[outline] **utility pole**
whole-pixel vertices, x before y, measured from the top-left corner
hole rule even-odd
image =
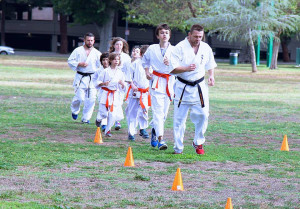
[[[1,45],[5,46],[5,24],[6,8],[6,0],[1,0],[2,11],[1,20]]]
[[[272,57],[273,53],[273,40],[274,38],[272,34],[270,34],[268,46],[267,55],[267,59],[266,66],[269,67],[271,66]],[[271,6],[274,6],[274,1],[271,1]]]

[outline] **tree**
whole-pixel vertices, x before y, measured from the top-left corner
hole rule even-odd
[[[290,41],[292,36],[296,35],[296,32],[300,30],[300,24],[298,20],[298,24],[296,24],[294,28],[289,28],[285,30],[281,28],[277,28],[278,31],[276,35],[276,39],[273,42],[273,52],[272,59],[270,67],[270,69],[277,69],[277,65],[278,55],[280,45],[281,43],[283,54],[283,60],[288,63],[289,59],[288,48],[287,46]],[[282,9],[282,12],[287,15],[294,15],[299,14],[300,10],[300,3],[296,0],[290,0],[289,3],[290,3],[286,8]]]
[[[151,0],[153,1],[145,0],[134,0],[130,1],[122,0],[118,1],[123,3],[127,12],[129,21],[134,23],[145,24],[155,26],[162,23],[167,23],[171,28],[175,28],[184,31],[189,27],[189,23],[185,22],[190,18],[195,17],[205,10],[205,8],[210,1],[188,0],[189,1],[175,0]]]
[[[109,47],[109,42],[112,37],[112,30],[113,22],[115,11],[119,9],[119,5],[117,0],[75,0],[77,1],[69,0],[61,0],[57,2],[62,2],[65,6],[65,11],[71,12],[75,23],[83,24],[94,24],[97,29],[100,39],[100,45],[99,47],[100,51],[107,51]]]
[[[68,51],[68,44],[67,27],[67,16],[70,15],[71,15],[71,11],[67,4],[70,2],[66,1],[56,0],[52,0],[54,11],[54,12],[59,14],[60,16],[60,53],[62,54],[66,54]]]
[[[260,37],[262,42],[268,41],[270,36],[274,36],[278,29],[285,30],[294,30],[299,19],[299,16],[295,15],[286,15],[283,10],[289,6],[289,0],[275,0],[275,7],[271,5],[272,0],[260,0],[260,6],[257,7],[257,0],[217,0],[207,7],[209,12],[205,14],[201,14],[196,17],[189,20],[192,23],[200,23],[209,29],[209,35],[217,34],[219,39],[231,41],[237,41],[237,40],[249,45],[250,54],[251,56],[252,72],[256,72],[257,68],[255,58],[254,42]]]

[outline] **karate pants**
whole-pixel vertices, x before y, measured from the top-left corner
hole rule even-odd
[[[115,121],[119,121],[123,119],[124,117],[121,105],[114,105],[113,110],[113,112],[108,111],[105,105],[106,104],[103,104],[99,103],[99,109],[97,115],[97,121],[101,121],[101,126],[102,124],[103,126],[102,121],[105,119],[107,119],[107,123],[105,131],[105,134],[110,130],[113,125],[114,125]]]
[[[77,90],[75,90],[75,95],[71,103],[71,109],[72,113],[78,115],[80,111],[80,106],[83,102],[84,103],[83,110],[82,120],[87,121],[88,119],[89,121],[92,116],[92,115],[94,108],[96,99],[97,91],[95,88],[90,88],[89,91],[89,95],[88,93],[88,89],[86,88],[77,88]]]
[[[165,135],[164,134],[164,125],[166,118],[167,120],[168,109],[169,111],[170,101],[168,95],[166,94],[153,91],[151,91],[151,105],[153,118],[150,124],[155,130],[156,134],[157,137]]]
[[[128,101],[128,105],[126,109],[126,113],[128,128],[128,132],[131,136],[132,135],[136,134],[136,128],[139,123],[139,129],[146,129],[148,126],[148,113],[144,113],[140,104],[139,98],[129,98]],[[148,108],[147,104],[143,103],[146,105],[145,107],[147,111],[148,111]]]
[[[190,118],[193,123],[194,123],[195,127],[194,139],[193,141],[196,145],[200,145],[204,143],[205,139],[204,135],[206,131],[208,123],[209,109],[209,105],[208,100],[205,100],[205,106],[206,107],[202,108],[199,100],[199,103],[191,104],[182,104],[182,102],[179,108],[178,107],[178,101],[175,101],[174,106],[174,124],[173,128],[174,136],[174,150],[177,154],[178,153],[182,152],[184,148],[183,142],[186,125],[186,120],[188,115],[188,111],[191,110],[190,113]]]

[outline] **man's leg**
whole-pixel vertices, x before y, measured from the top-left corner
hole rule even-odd
[[[86,89],[85,95],[85,99],[84,103],[83,112],[82,121],[84,122],[89,121],[92,116],[93,111],[94,109],[96,98],[97,90],[95,88],[91,88],[89,94],[88,93]]]
[[[195,145],[201,145],[205,142],[205,138],[204,135],[206,131],[208,123],[208,112],[206,107],[202,108],[200,103],[197,104],[192,106],[191,109],[190,118],[193,123],[194,123],[195,127],[195,132],[194,141],[193,141]]]
[[[186,127],[186,121],[190,105],[186,104],[181,104],[179,108],[178,107],[178,101],[175,101],[174,106],[174,119],[173,124],[174,142],[174,149],[175,153],[182,153],[182,152],[184,148],[183,142],[185,129]]]
[[[75,95],[72,100],[70,108],[71,108],[71,110],[72,114],[77,115],[79,114],[80,110],[80,106],[82,102],[83,102],[85,97],[85,93],[84,89],[79,88],[75,91]]]

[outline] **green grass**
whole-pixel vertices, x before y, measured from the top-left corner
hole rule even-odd
[[[69,106],[73,96],[72,81],[75,72],[68,69],[63,58],[31,58],[21,57],[0,57],[4,64],[0,64],[0,178],[1,182],[0,195],[0,208],[125,208],[129,207],[164,208],[224,208],[227,196],[232,195],[234,207],[239,208],[296,208],[299,195],[299,183],[300,172],[299,168],[300,108],[300,69],[286,65],[280,65],[278,70],[269,70],[263,66],[259,66],[259,73],[252,74],[250,65],[231,65],[220,63],[216,72],[216,86],[210,89],[210,118],[206,135],[205,156],[197,156],[191,145],[194,131],[193,125],[188,118],[187,122],[184,155],[172,155],[172,147],[173,107],[171,106],[165,128],[171,137],[168,138],[169,150],[162,152],[149,146],[149,142],[140,138],[135,142],[127,142],[126,121],[122,121],[122,134],[118,136],[114,134],[112,138],[104,138],[104,145],[95,145],[93,141],[95,130],[94,124],[86,125],[71,120]],[[181,193],[173,193],[170,189],[177,167],[181,167],[186,191]],[[128,146],[132,147],[136,167],[130,168],[123,167]],[[279,151],[284,134],[288,135],[290,152]],[[260,186],[265,181],[278,186],[276,192]],[[10,62],[23,62],[25,66],[13,66]],[[235,184],[234,179],[239,179],[243,187]],[[252,196],[252,187],[257,188],[256,196]],[[95,113],[91,121],[95,120]],[[279,180],[282,184],[276,185]]]

